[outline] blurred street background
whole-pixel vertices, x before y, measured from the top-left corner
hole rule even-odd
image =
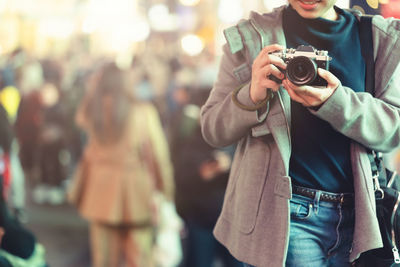
[[[82,153],[87,137],[75,124],[76,110],[88,86],[90,76],[103,62],[112,61],[121,69],[132,72],[132,91],[138,99],[152,102],[158,111],[167,140],[172,140],[176,121],[176,114],[198,91],[209,92],[216,77],[224,40],[223,29],[233,25],[243,18],[247,18],[251,10],[266,12],[287,2],[282,0],[0,0],[0,104],[4,107],[13,130],[14,138],[9,155],[0,150],[0,170],[12,174],[10,180],[5,180],[5,188],[8,192],[7,205],[12,215],[35,236],[37,242],[43,246],[48,267],[91,267],[88,222],[81,217],[73,206],[67,203],[65,194]],[[337,5],[344,8],[356,8],[365,13],[400,18],[400,0],[338,0]],[[182,243],[179,247],[181,261],[174,264],[182,267],[185,250],[185,225],[177,230]],[[397,151],[387,157],[392,168],[399,169],[400,158]],[[183,110],[189,117],[198,110],[188,108]],[[224,266],[217,258],[214,266]]]
[[[49,266],[62,267],[86,267],[90,266],[90,251],[88,239],[88,229],[87,222],[81,218],[73,207],[67,204],[61,204],[56,206],[45,204],[39,205],[28,201],[26,209],[29,220],[25,227],[34,232],[39,241],[43,244],[46,249],[46,256]]]

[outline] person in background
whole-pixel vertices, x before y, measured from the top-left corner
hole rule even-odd
[[[41,117],[41,121],[39,127],[39,132],[37,152],[37,161],[39,169],[38,173],[39,177],[38,183],[33,191],[33,199],[38,203],[48,202],[49,204],[56,205],[64,203],[65,198],[65,194],[63,186],[67,176],[67,167],[63,159],[67,153],[66,140],[66,118],[67,116],[61,90],[55,86],[55,84],[46,81],[40,89]]]
[[[12,126],[9,120],[8,115],[6,110],[0,102],[0,155],[1,160],[0,169],[2,174],[6,173],[4,172],[9,172],[9,154],[11,149],[12,141],[14,137],[14,134]],[[0,183],[4,183],[3,179]],[[0,193],[4,194],[4,191]]]
[[[8,259],[4,256],[0,256],[0,266],[5,267],[12,267],[12,266]],[[4,228],[0,228],[0,243],[1,245],[1,241],[3,234],[4,236]]]
[[[262,15],[252,11],[250,19],[225,31],[228,42],[225,46],[218,77],[210,96],[200,112],[203,136],[208,143],[216,147],[237,144],[222,212],[214,230],[217,239],[225,245],[233,255],[247,266],[333,266],[338,267],[349,266],[366,251],[383,246],[375,210],[375,200],[371,169],[367,154],[368,148],[380,152],[389,152],[400,145],[400,21],[375,15],[372,20],[373,45],[375,68],[375,97],[366,92],[366,64],[361,52],[359,33],[359,14],[338,8],[335,0],[289,0],[289,4]],[[305,74],[312,73],[300,62],[289,69],[289,63],[285,62],[285,48],[301,49],[301,45],[328,52],[329,59],[322,57],[315,60],[329,60],[329,70],[323,67],[313,70],[320,82],[301,84],[302,79],[307,82]],[[309,49],[310,53],[299,52],[306,57],[316,53]],[[252,28],[243,34],[246,23]],[[294,79],[288,73],[295,73],[299,80]],[[288,51],[288,58],[294,53]]]
[[[4,87],[1,84],[0,93],[0,103],[4,108],[13,132],[13,137],[9,152],[7,152],[9,167],[9,171],[4,182],[5,197],[8,206],[17,219],[22,222],[27,222],[27,216],[25,210],[25,198],[26,194],[25,187],[25,175],[21,164],[19,151],[20,152],[18,141],[15,134],[16,130],[16,120],[20,102],[20,92],[16,87],[11,85]]]
[[[77,171],[80,175],[75,176],[68,193],[70,201],[77,198],[78,191],[80,201],[76,204],[81,215],[90,222],[90,239],[93,267],[116,267],[125,262],[124,266],[149,267],[153,266],[152,259],[152,253],[154,234],[154,212],[153,197],[156,192],[161,192],[169,200],[173,200],[174,189],[172,165],[170,161],[168,146],[165,137],[156,109],[149,103],[137,101],[133,96],[132,84],[128,77],[128,73],[120,69],[113,63],[107,63],[94,73],[88,84],[88,90],[76,112],[76,124],[86,132],[88,139]]]
[[[226,186],[228,179],[232,153],[233,148],[216,149],[208,145],[202,137],[199,119],[200,108],[207,98],[209,91],[205,88],[192,88],[188,90],[189,100],[183,107],[180,113],[176,114],[176,124],[172,129],[172,140],[174,145],[171,149],[173,156],[176,190],[175,197],[177,212],[185,222],[186,234],[183,239],[184,253],[184,259],[181,266],[194,267],[212,267],[218,261],[226,267],[233,267],[240,266],[240,262],[235,259],[213,236],[212,231],[221,210]]]
[[[39,243],[38,243],[34,234],[23,226],[20,223],[16,215],[10,212],[9,206],[6,200],[6,196],[5,185],[7,184],[8,176],[11,174],[9,156],[14,136],[12,127],[6,110],[0,102],[0,262],[1,266],[21,266],[46,267],[45,251],[44,247]]]
[[[42,122],[42,107],[40,89],[32,89],[32,90],[21,95],[21,102],[20,102],[14,128],[19,147],[19,156],[25,175],[27,184],[33,187],[37,185],[40,181],[38,156],[40,143],[40,129]]]

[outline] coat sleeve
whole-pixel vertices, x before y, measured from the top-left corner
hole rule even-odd
[[[322,119],[327,121],[338,131],[355,141],[371,149],[382,152],[389,152],[400,145],[400,44],[400,20],[396,20],[392,18],[386,19],[380,16],[375,16],[373,20],[373,31],[375,66],[375,88],[374,97],[368,93],[362,92],[355,92],[349,88],[343,86],[339,86],[332,96],[326,101],[318,111],[310,111]]]
[[[397,86],[393,81],[389,84],[387,90],[391,91],[389,100],[384,95],[380,98],[375,98],[368,93],[357,93],[346,87],[340,86],[324,105],[316,112],[311,110],[317,116],[327,121],[338,131],[355,141],[362,144],[367,147],[382,152],[388,152],[400,145],[400,91],[398,78],[393,78],[397,80]],[[400,77],[400,68],[397,68],[397,77]]]
[[[250,111],[243,109],[236,105],[232,99],[232,92],[240,87],[240,90],[237,96],[238,101],[244,105],[249,106],[255,106],[250,97],[249,88],[250,90],[251,67],[244,60],[240,53],[231,54],[228,45],[224,45],[223,49],[224,53],[221,60],[218,76],[213,88],[208,99],[201,109],[201,122],[203,137],[211,146],[218,147],[223,147],[231,145],[235,143],[249,132],[251,128],[256,126],[264,120],[266,116],[260,116],[259,111]]]

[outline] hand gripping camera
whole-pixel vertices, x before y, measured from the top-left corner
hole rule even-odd
[[[318,67],[329,71],[329,62],[332,58],[328,56],[328,52],[324,50],[316,50],[315,47],[302,45],[297,47],[297,49],[291,48],[281,51],[272,53],[270,54],[280,57],[287,65],[285,76],[294,84],[300,86],[304,85],[319,86],[326,86],[327,82],[322,78],[318,75],[317,71]],[[271,75],[269,78],[279,83],[282,81],[277,79],[276,77]]]

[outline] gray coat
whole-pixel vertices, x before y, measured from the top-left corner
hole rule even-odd
[[[224,206],[214,231],[216,238],[227,247],[234,256],[242,261],[259,267],[284,265],[288,246],[289,220],[289,201],[291,197],[291,179],[289,175],[289,162],[291,151],[290,126],[290,97],[282,87],[276,96],[271,100],[267,109],[262,111],[249,111],[239,108],[232,100],[232,92],[235,88],[242,87],[238,94],[238,100],[245,105],[254,105],[249,96],[251,69],[241,53],[232,53],[228,44],[223,47],[224,51],[217,80],[208,100],[202,108],[201,115],[202,132],[206,141],[213,146],[222,147],[234,143],[238,144],[225,197]],[[373,40],[375,63],[375,98],[364,92],[355,92],[350,88],[340,85],[330,98],[317,111],[309,110],[316,116],[329,122],[333,128],[353,140],[351,147],[352,168],[354,177],[356,219],[353,245],[350,260],[355,260],[364,251],[383,246],[375,213],[375,201],[370,166],[365,147],[386,153],[400,145],[400,21],[377,16],[373,17]],[[282,27],[282,7],[268,14],[251,13],[250,20],[268,36],[263,44],[279,43],[285,47],[285,39]]]

